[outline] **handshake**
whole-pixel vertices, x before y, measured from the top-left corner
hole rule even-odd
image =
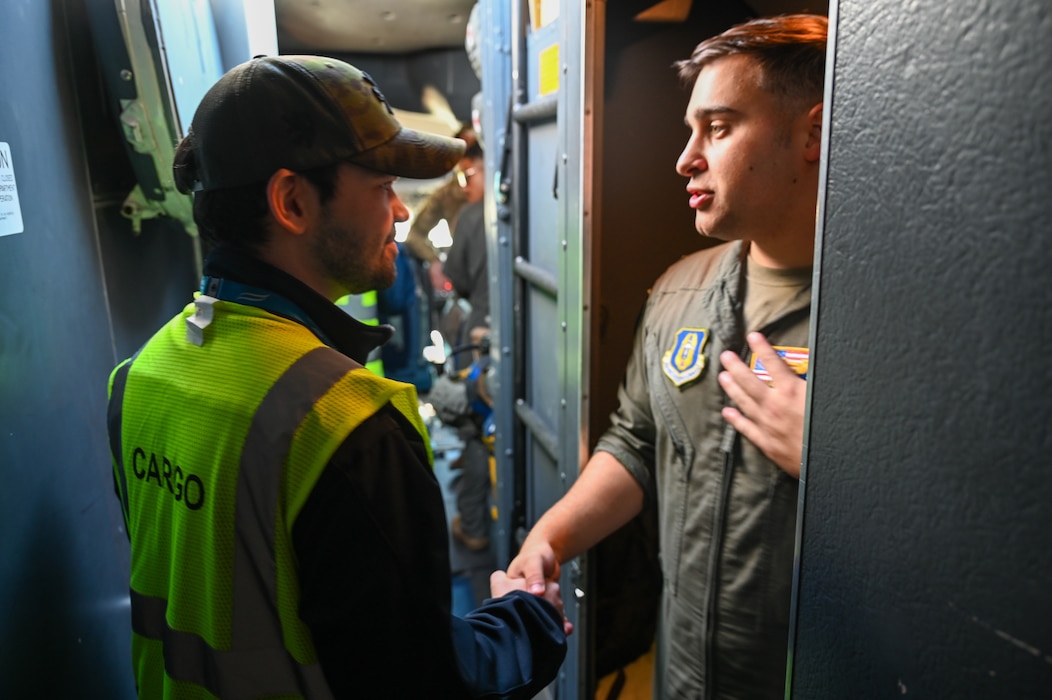
[[[532,586],[528,592],[534,593],[542,597],[555,607],[562,617],[565,635],[570,635],[574,628],[572,623],[566,618],[560,591],[560,586],[557,580],[547,581],[543,586]],[[492,597],[496,598],[501,597],[515,590],[527,591],[527,581],[526,577],[513,578],[502,570],[492,572],[490,579],[490,592]]]

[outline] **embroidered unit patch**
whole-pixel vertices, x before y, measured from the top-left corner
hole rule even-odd
[[[809,348],[786,346],[772,346],[776,352],[796,374],[806,380],[809,366]],[[769,383],[773,380],[760,359],[753,352],[750,362],[750,367],[757,377]]]
[[[698,378],[704,369],[706,361],[705,357],[702,353],[709,336],[709,329],[697,328],[682,328],[677,331],[675,345],[663,355],[662,367],[665,374],[677,387]]]

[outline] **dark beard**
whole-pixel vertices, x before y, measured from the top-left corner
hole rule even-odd
[[[384,290],[393,285],[395,277],[395,264],[386,265],[383,251],[378,258],[368,259],[364,253],[360,240],[348,234],[345,229],[327,222],[320,231],[316,242],[315,251],[330,278],[336,281],[352,294]]]

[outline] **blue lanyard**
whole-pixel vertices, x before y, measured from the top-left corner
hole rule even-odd
[[[285,297],[263,289],[220,278],[202,276],[200,287],[201,293],[219,300],[252,306],[297,322],[306,327],[324,343],[331,347],[336,347],[304,311]]]

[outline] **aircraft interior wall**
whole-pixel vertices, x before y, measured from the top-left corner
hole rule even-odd
[[[87,17],[87,0],[6,5],[0,23],[0,141],[9,145],[23,230],[0,237],[0,454],[5,486],[0,492],[0,601],[0,681],[5,697],[136,697],[127,660],[130,654],[127,549],[119,508],[113,492],[105,424],[107,376],[118,359],[130,355],[152,331],[184,305],[195,282],[193,242],[181,227],[164,218],[146,220],[137,236],[119,209],[134,179],[120,141],[115,116],[104,96]]]

